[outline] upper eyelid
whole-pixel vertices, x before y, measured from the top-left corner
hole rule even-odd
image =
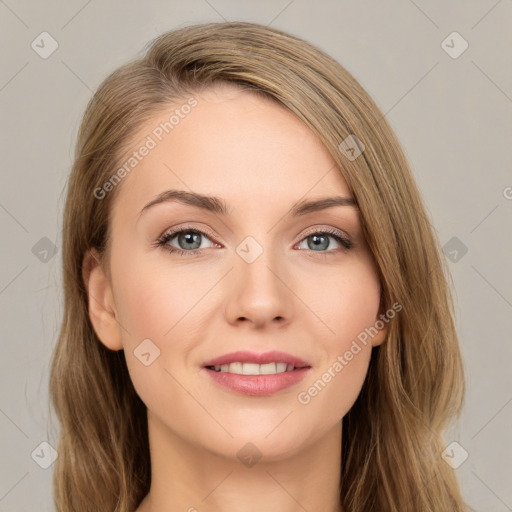
[[[173,237],[181,232],[194,231],[206,236],[211,239],[212,238],[216,239],[215,235],[205,228],[201,228],[189,226],[180,226],[180,227],[167,230],[163,232],[159,239],[166,237]]]

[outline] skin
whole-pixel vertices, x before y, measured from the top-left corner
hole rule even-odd
[[[348,187],[323,144],[297,117],[277,104],[230,85],[217,85],[194,95],[199,103],[123,180],[111,214],[112,240],[109,275],[89,252],[84,261],[87,272],[90,317],[98,337],[111,351],[124,349],[131,380],[147,407],[152,473],[151,489],[137,512],[206,511],[341,511],[339,496],[342,419],[357,398],[366,375],[372,347],[385,341],[387,326],[366,345],[308,404],[300,404],[296,395],[310,387],[348,349],[359,333],[379,320],[380,283],[363,232],[357,207],[337,206],[291,219],[288,214],[294,202],[338,195],[351,197]],[[200,366],[210,358],[243,349],[258,352],[278,349],[306,360],[312,367],[304,381],[272,395],[259,397],[241,395],[218,386]],[[139,216],[144,205],[169,188],[222,197],[230,209],[226,217],[176,202],[157,204]],[[167,230],[189,225],[215,234],[201,237],[202,254],[195,256],[172,254],[152,244]],[[349,251],[328,234],[329,247],[311,250],[307,237],[328,228],[340,230],[355,244]],[[251,264],[240,257],[235,249],[249,235],[263,247],[263,253]],[[148,337],[160,350],[160,355],[147,367],[133,354],[136,347]],[[176,104],[158,114],[137,133],[133,150],[174,109]],[[236,453],[250,441],[263,457],[251,468],[242,463]],[[187,251],[187,243],[177,237],[167,243]]]

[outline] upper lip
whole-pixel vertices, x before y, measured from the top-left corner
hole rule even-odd
[[[203,367],[214,366],[220,366],[224,364],[229,364],[235,362],[243,362],[259,364],[263,364],[275,362],[282,362],[293,365],[298,368],[305,367],[310,367],[309,363],[299,358],[280,351],[272,351],[261,353],[246,351],[235,351],[210,360],[203,363]]]

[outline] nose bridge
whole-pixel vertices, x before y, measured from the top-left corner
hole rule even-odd
[[[267,242],[260,241],[252,236],[247,236],[236,248],[235,253],[234,269],[232,276],[234,289],[231,295],[229,311],[232,320],[239,318],[244,318],[258,324],[262,324],[278,318],[281,322],[291,319],[291,293],[285,284],[287,278],[282,274],[284,267],[281,263],[278,246],[265,247],[272,236],[266,237]]]
[[[254,236],[250,235],[246,237],[240,242],[236,248],[237,260],[235,266],[241,275],[257,284],[259,280],[261,285],[280,288],[283,286],[278,274],[285,272],[284,259],[285,255],[281,253],[283,248],[279,246],[278,241],[274,240],[272,233],[264,233],[263,232]]]

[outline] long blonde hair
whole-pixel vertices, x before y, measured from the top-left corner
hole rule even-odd
[[[63,268],[64,314],[51,368],[50,397],[62,427],[54,473],[54,496],[58,512],[132,512],[149,491],[151,478],[146,409],[135,391],[128,372],[123,351],[111,352],[99,341],[90,323],[82,264],[87,249],[96,248],[104,259],[110,241],[109,212],[121,185],[100,201],[92,193],[112,176],[135,131],[165,106],[221,80],[257,91],[293,112],[318,136],[336,162],[361,212],[364,232],[380,276],[384,309],[397,302],[404,308],[391,324],[385,343],[373,349],[369,370],[359,398],[343,420],[340,500],[346,512],[459,512],[467,510],[454,472],[442,458],[444,428],[461,413],[464,391],[464,377],[446,264],[404,154],[384,115],[360,84],[333,58],[301,39],[276,29],[248,22],[226,22],[194,25],[165,33],[154,40],[144,56],[122,66],[105,79],[87,106],[79,131],[73,168],[69,179],[63,225]],[[339,143],[354,135],[365,147],[359,158],[347,158]]]

